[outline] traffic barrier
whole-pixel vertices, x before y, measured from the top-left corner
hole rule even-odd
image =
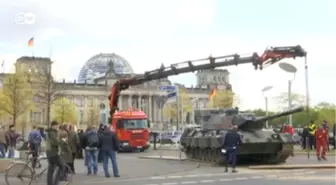
[[[157,143],[156,145],[156,149],[159,150],[178,150],[179,148],[179,144],[163,144]],[[151,144],[151,148],[154,148],[154,144]]]

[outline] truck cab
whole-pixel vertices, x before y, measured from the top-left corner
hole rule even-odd
[[[132,108],[126,111],[118,111],[113,115],[111,129],[115,131],[117,136],[120,143],[120,151],[132,151],[137,150],[144,151],[148,149],[150,145],[149,140],[150,142],[150,125],[146,115],[143,111],[139,110],[133,110]]]

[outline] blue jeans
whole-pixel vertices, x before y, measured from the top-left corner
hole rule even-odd
[[[116,156],[116,152],[112,150],[108,150],[110,151],[102,151],[103,159],[103,167],[105,175],[105,176],[109,176],[108,163],[109,159],[111,160],[113,171],[114,176],[118,176],[119,175],[117,163]]]
[[[88,174],[91,174],[93,172],[95,174],[97,173],[98,169],[98,150],[85,150],[85,157],[87,166]]]
[[[4,144],[0,143],[0,158],[5,158],[6,156],[5,157],[6,153],[6,146]]]
[[[8,158],[14,158],[15,152],[14,147],[10,146],[8,148]]]

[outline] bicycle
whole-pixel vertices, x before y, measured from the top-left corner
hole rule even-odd
[[[32,155],[32,152],[26,152],[26,156],[27,156],[24,162],[16,162],[11,165],[6,169],[5,174],[5,179],[6,185],[15,185],[19,184],[17,182],[21,181],[22,184],[30,185],[34,182],[37,182],[36,183],[41,180],[41,178],[45,171],[47,171],[48,167],[43,168],[41,172],[37,172],[29,165],[31,164],[33,159],[33,158],[29,156]],[[71,169],[67,164],[63,164],[65,165],[65,169],[68,175],[67,177],[68,177],[67,181],[61,181],[60,184],[65,185],[70,185],[72,182],[72,178],[73,174]],[[47,160],[47,157],[39,157],[38,156],[36,164],[41,163],[42,160]],[[16,181],[11,181],[14,183],[10,183],[10,176],[15,178],[12,180],[16,179]],[[58,167],[55,171],[60,169]],[[11,173],[13,173],[13,176],[11,176]],[[24,182],[24,179],[28,180]]]

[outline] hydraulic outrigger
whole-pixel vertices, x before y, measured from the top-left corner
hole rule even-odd
[[[115,111],[118,110],[118,101],[121,91],[128,89],[131,86],[142,84],[146,82],[184,73],[193,72],[201,70],[211,69],[228,66],[251,63],[257,71],[258,67],[261,71],[265,67],[275,63],[283,59],[288,58],[305,57],[306,53],[304,49],[299,45],[296,46],[280,47],[271,47],[265,50],[263,54],[260,57],[255,51],[251,56],[243,57],[237,54],[230,55],[217,57],[213,57],[211,56],[207,58],[173,64],[167,67],[162,64],[160,68],[150,71],[146,72],[142,75],[139,75],[128,78],[122,79],[118,81],[113,85],[111,93],[109,96],[110,106],[110,113],[111,119]]]

